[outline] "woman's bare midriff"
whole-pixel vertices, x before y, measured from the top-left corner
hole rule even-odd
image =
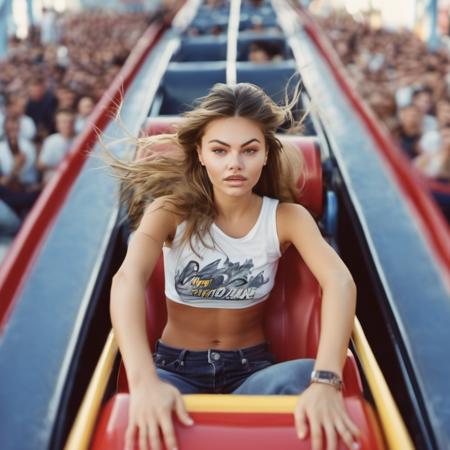
[[[198,351],[210,349],[231,350],[253,346],[264,342],[263,322],[264,302],[251,307],[240,309],[200,308],[183,305],[166,299],[168,318],[167,323],[162,333],[161,340],[164,344],[174,347]]]

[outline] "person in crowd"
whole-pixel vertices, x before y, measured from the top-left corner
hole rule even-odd
[[[278,45],[268,41],[258,40],[251,43],[249,48],[248,57],[248,61],[259,64],[274,61],[283,60],[282,51]]]
[[[340,387],[343,367],[355,312],[356,290],[352,277],[341,259],[322,237],[315,222],[306,209],[295,203],[296,182],[302,171],[297,152],[275,138],[275,132],[292,114],[289,108],[276,105],[260,88],[245,82],[230,86],[218,83],[195,109],[188,113],[175,134],[142,138],[137,143],[147,151],[146,160],[128,163],[115,160],[111,163],[124,183],[124,192],[130,192],[130,217],[136,220],[137,229],[131,238],[125,260],[113,279],[110,304],[113,327],[125,365],[130,389],[129,421],[126,436],[126,450],[134,448],[134,436],[139,434],[139,449],[160,448],[160,431],[167,449],[177,448],[172,421],[172,412],[186,425],[193,424],[184,407],[182,393],[300,394],[295,409],[295,419],[298,436],[304,438],[309,430],[314,450],[321,450],[324,432],[328,447],[334,449],[338,434],[349,448],[355,448],[359,432],[345,410]],[[264,304],[273,286],[279,257],[291,245],[300,253],[321,286],[323,293],[321,335],[316,361],[303,359],[274,364],[274,358],[268,351],[263,328]],[[160,253],[164,252],[166,301],[168,318],[153,359],[149,347],[145,323],[145,288]],[[171,150],[164,155],[156,149],[162,143],[171,145]],[[228,277],[232,270],[240,280],[238,287]],[[328,375],[334,384],[324,384]]]
[[[0,142],[0,163],[2,174],[0,182],[3,186],[7,186],[13,190],[19,190],[25,185],[32,185],[38,181],[38,174],[35,166],[36,158],[36,150],[33,144],[28,140],[20,136],[20,124],[19,117],[7,116],[4,122],[4,134],[5,138]]]
[[[431,88],[423,87],[414,91],[412,95],[411,102],[414,106],[415,105],[422,115],[422,132],[424,133],[435,130],[438,128],[437,118],[432,114],[433,106],[434,102],[433,101],[432,92]]]
[[[419,147],[419,142],[422,135],[422,122],[423,116],[417,107],[413,105],[409,105],[400,109],[398,114],[399,122],[399,128],[397,136],[401,147],[404,152],[409,159],[415,158],[421,151]]]
[[[375,114],[381,121],[383,121],[390,131],[393,132],[398,128],[398,119],[396,113],[396,104],[394,95],[387,90],[383,90],[375,90],[368,94],[367,99],[368,103]]]
[[[414,163],[417,169],[426,177],[438,182],[443,186],[450,186],[450,124],[444,124],[440,130],[441,144],[437,151],[429,152],[424,152],[414,159]],[[431,186],[431,193],[441,210],[448,223],[450,224],[450,194],[448,189],[441,189]]]
[[[0,203],[2,203],[0,217],[0,229],[16,231],[21,219],[33,205],[40,191],[40,186],[38,182],[38,173],[35,166],[36,158],[36,151],[34,145],[29,141],[20,136],[20,123],[18,117],[6,116],[4,123],[4,139],[0,141]]]
[[[67,109],[75,111],[77,102],[76,93],[68,87],[64,85],[62,85],[57,88],[56,93],[58,109]]]
[[[36,135],[36,126],[33,120],[28,116],[24,114],[26,101],[26,98],[19,96],[14,96],[10,95],[6,100],[4,109],[4,113],[0,112],[0,130],[4,130],[4,121],[6,116],[17,117],[19,121],[20,130],[19,131],[19,136],[32,142]]]
[[[445,124],[440,130],[441,144],[438,150],[429,152],[423,152],[414,159],[414,165],[426,176],[446,183],[450,183],[450,124]]]
[[[59,164],[62,161],[69,150],[75,138],[75,114],[70,110],[64,110],[58,110],[56,117],[56,124],[57,132],[47,137],[43,143],[37,166],[42,175],[43,182],[46,184],[53,175]]]
[[[55,132],[54,115],[58,105],[58,101],[54,94],[49,90],[47,89],[45,79],[39,75],[31,81],[29,88],[29,97],[26,105],[25,112],[26,115],[32,118],[36,126],[39,139],[42,139]]]
[[[258,15],[252,15],[250,19],[251,27],[250,25],[250,30],[257,33],[262,33],[266,31],[264,26],[264,22],[262,17]]]
[[[79,99],[77,107],[77,114],[75,120],[75,132],[78,134],[82,132],[85,128],[88,122],[90,116],[95,106],[94,98],[88,95],[85,95]]]
[[[442,143],[441,134],[440,130],[450,125],[450,102],[447,98],[443,98],[437,103],[436,108],[438,127],[438,129],[431,130],[424,133],[419,143],[420,147],[423,152],[433,152],[438,151],[441,147]]]

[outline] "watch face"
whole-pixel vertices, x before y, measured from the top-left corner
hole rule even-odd
[[[311,383],[321,383],[330,385],[334,386],[337,390],[341,391],[343,384],[341,379],[336,373],[329,371],[313,371],[311,374]]]
[[[342,381],[338,375],[333,372],[327,371],[313,371],[311,377],[312,380],[326,382],[333,384],[339,385],[343,382]]]
[[[329,372],[322,371],[324,372],[319,372],[319,377],[324,379],[331,380],[329,381],[336,379],[337,377],[333,373]]]

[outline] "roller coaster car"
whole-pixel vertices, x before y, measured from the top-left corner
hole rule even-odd
[[[186,403],[196,425],[188,428],[176,422],[176,432],[182,449],[215,450],[243,449],[251,445],[261,450],[279,448],[286,450],[310,449],[309,438],[300,442],[295,433],[293,413],[296,396],[185,395]],[[265,317],[265,330],[270,349],[279,362],[299,358],[314,358],[317,351],[320,329],[321,288],[295,249],[289,248],[281,258],[274,288],[267,302]],[[351,417],[361,430],[361,449],[385,449],[379,428],[371,407],[363,397],[361,381],[353,355],[349,350],[343,373],[345,405]],[[116,393],[107,403],[100,416],[91,446],[95,450],[107,450],[123,449],[128,416],[128,387],[124,366],[120,366]],[[307,169],[301,201],[317,216],[322,212],[322,177],[319,151],[314,139],[298,137],[291,140],[304,155]],[[150,278],[146,292],[147,312],[147,329],[150,346],[153,351],[156,339],[160,336],[167,318],[165,304],[163,266],[161,258]],[[151,121],[147,127],[147,133],[154,134],[171,131],[172,117]],[[345,449],[340,441],[338,449]]]

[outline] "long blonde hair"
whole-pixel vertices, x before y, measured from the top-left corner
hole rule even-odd
[[[299,196],[299,187],[297,183],[303,172],[303,161],[297,149],[286,143],[282,144],[275,134],[278,128],[288,120],[293,123],[292,108],[298,99],[298,91],[290,103],[284,106],[279,106],[257,86],[249,83],[240,83],[236,85],[216,84],[194,109],[185,114],[175,133],[137,138],[137,154],[146,156],[142,159],[126,162],[114,159],[111,164],[120,180],[122,197],[128,202],[128,211],[133,227],[137,226],[145,209],[154,199],[164,196],[166,200],[163,207],[174,212],[187,223],[182,241],[188,240],[192,245],[192,237],[197,236],[202,242],[217,214],[212,187],[205,168],[199,162],[197,150],[206,127],[213,120],[236,116],[250,119],[259,125],[264,135],[268,153],[267,163],[264,167],[260,178],[253,190],[258,195],[276,198],[284,202],[294,202]]]

